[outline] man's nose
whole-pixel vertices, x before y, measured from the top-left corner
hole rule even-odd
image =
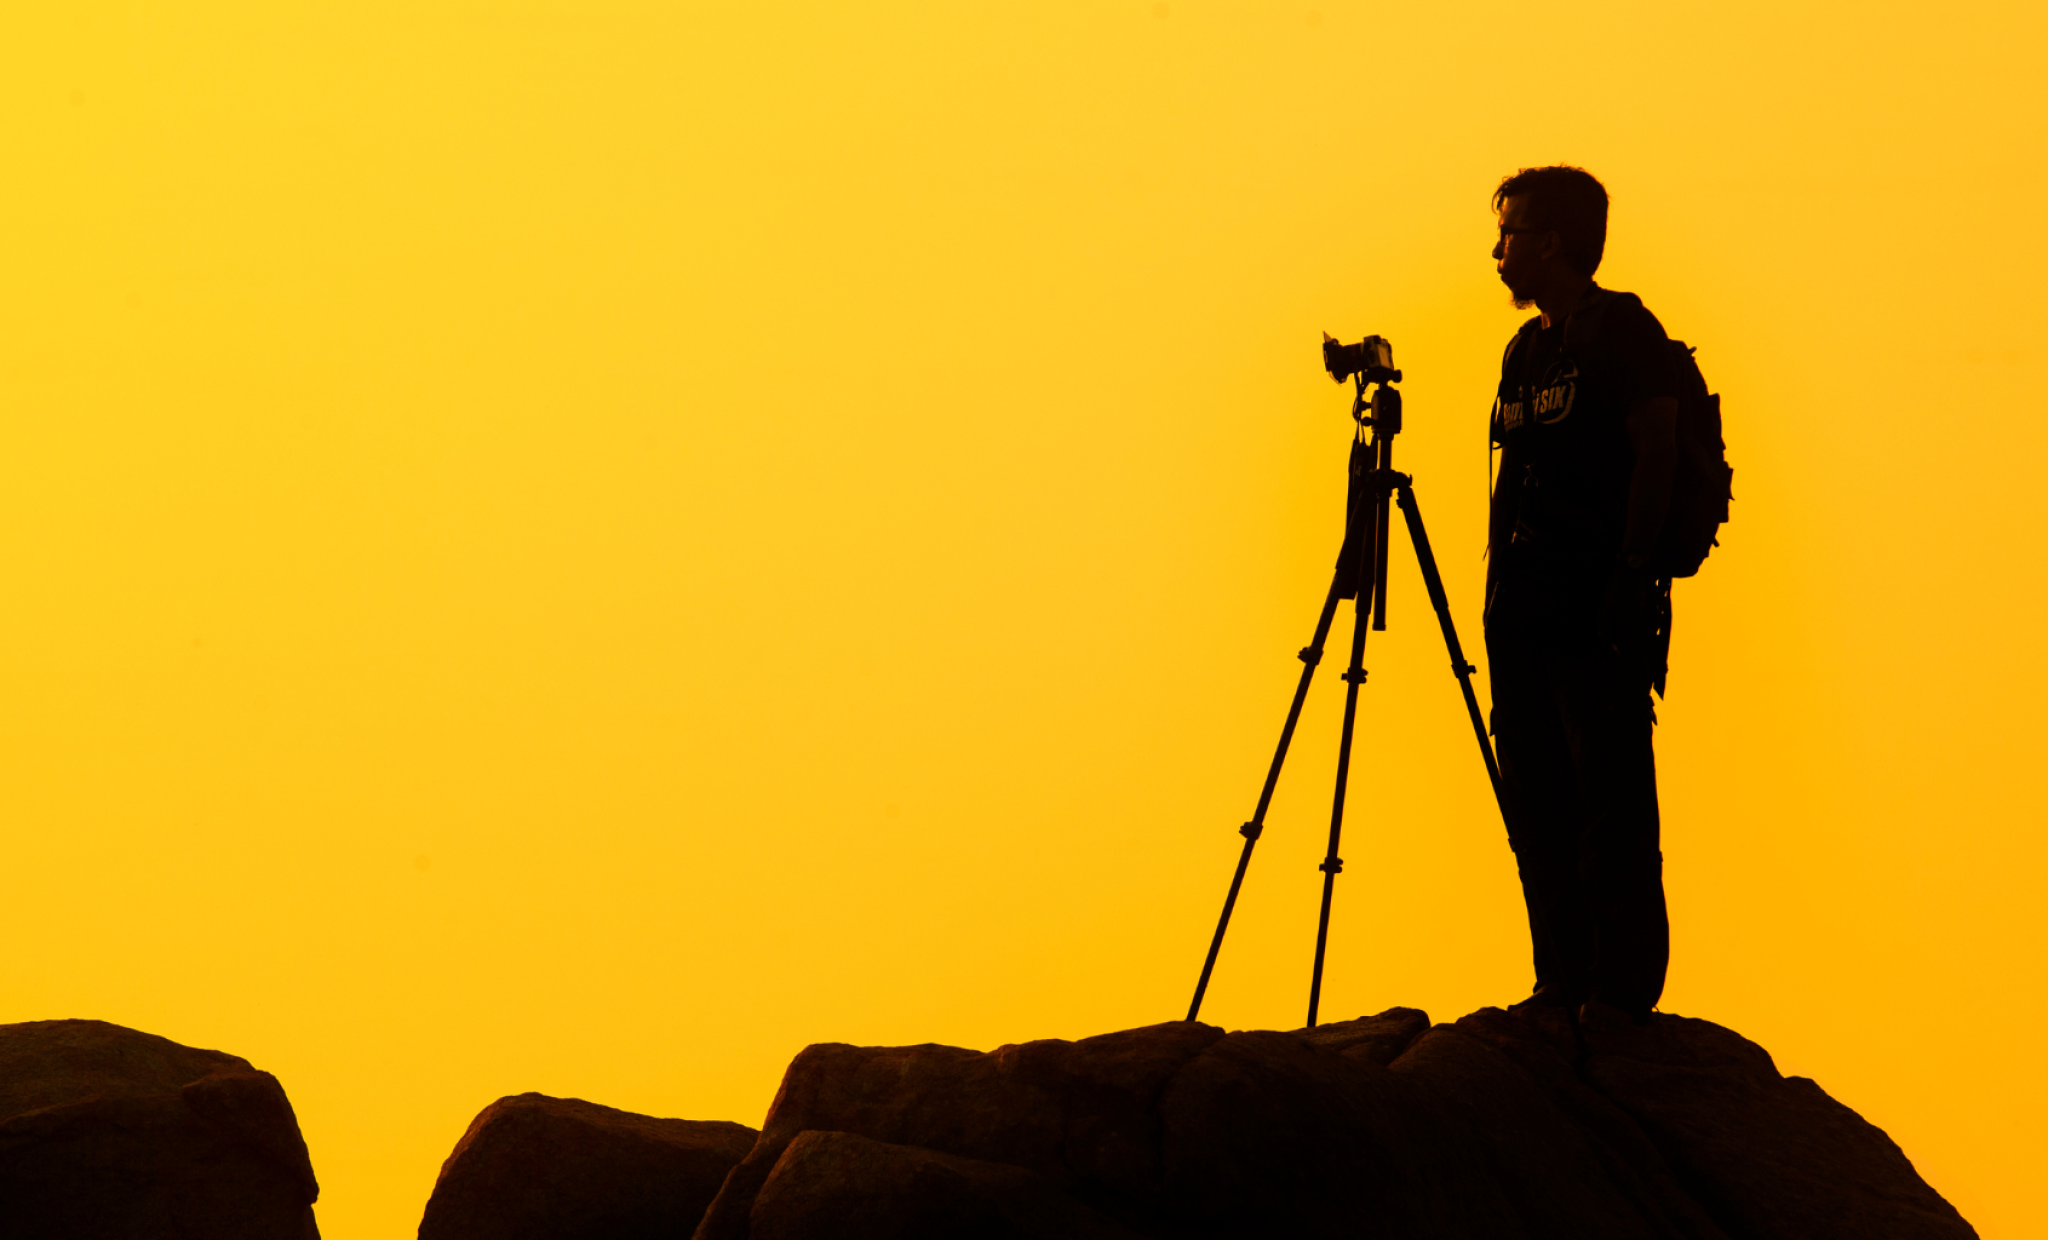
[[[1497,262],[1503,258],[1504,254],[1504,242],[1497,240],[1496,245],[1492,248],[1491,257]]]

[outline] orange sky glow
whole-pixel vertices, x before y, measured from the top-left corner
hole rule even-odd
[[[1614,197],[1603,284],[1640,293],[1723,395],[1737,503],[1720,551],[1678,591],[1673,669],[1658,738],[1674,953],[1664,1009],[1731,1025],[1882,1127],[1989,1240],[2048,1233],[2039,1192],[2048,850],[2039,793],[2045,429],[2044,18],[2036,5],[1132,3],[94,3],[0,16],[0,403],[0,816],[7,844],[0,1021],[93,1016],[246,1056],[285,1081],[312,1149],[328,1240],[410,1234],[446,1152],[484,1104],[529,1089],[655,1114],[759,1123],[788,1058],[810,1042],[995,1044],[1152,1024],[1183,1014],[1341,532],[1347,396],[1320,372],[1318,334],[1390,336],[1407,379],[1403,453],[1475,658],[1492,382],[1516,313],[1492,273],[1492,186],[1524,164],[1583,164]],[[1412,560],[1397,546],[1389,632],[1374,636],[1322,1009],[1330,1020],[1411,1004],[1443,1020],[1526,991],[1528,945],[1514,869]],[[1203,1015],[1230,1028],[1298,1026],[1306,996],[1341,685],[1318,683]]]

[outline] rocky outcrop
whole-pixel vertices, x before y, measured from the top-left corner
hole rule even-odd
[[[1781,1076],[1763,1049],[1712,1023],[1661,1014],[1651,1024],[1577,1037],[1559,1014],[1526,1016],[1488,1009],[1440,1027],[1410,1008],[1295,1033],[1238,1032],[1182,1021],[1072,1042],[1038,1041],[982,1053],[935,1045],[895,1048],[813,1045],[793,1061],[757,1142],[727,1178],[696,1232],[697,1240],[809,1240],[826,1237],[1184,1237],[1215,1236],[1516,1238],[1613,1237],[1617,1240],[1963,1240],[1974,1232],[1916,1173],[1896,1145],[1808,1080]]]
[[[234,1055],[186,1047],[169,1040],[96,1020],[59,1020],[0,1025],[0,1232],[40,1240],[151,1240],[204,1236],[211,1240],[317,1240],[312,1205],[319,1192],[305,1144],[286,1094],[276,1078]]]
[[[952,1156],[927,1149],[883,1143],[846,1132],[802,1132],[784,1151],[750,1207],[750,1227],[753,1240],[777,1240],[828,1235],[843,1240],[895,1240],[899,1237],[944,1236],[992,1240],[1053,1235],[1074,1240],[1136,1240],[1136,1234],[1078,1202],[1046,1177],[1014,1165]]]
[[[812,1045],[792,1062],[760,1133],[738,1124],[659,1119],[532,1093],[499,1100],[479,1115],[445,1163],[419,1231],[423,1240],[626,1240],[694,1235],[700,1240],[983,1240],[1174,1240],[1252,1236],[1539,1240],[1563,1236],[1629,1240],[1966,1240],[1975,1234],[1888,1137],[1806,1079],[1781,1075],[1764,1049],[1709,1022],[1659,1014],[1649,1024],[1575,1032],[1558,1013],[1483,1010],[1444,1026],[1401,1008],[1312,1030],[1235,1032],[1181,1021],[1074,1041],[1035,1041],[983,1053],[936,1045],[888,1048]],[[311,1207],[319,1191],[291,1106],[277,1080],[242,1060],[98,1021],[0,1024],[0,1235],[53,1240],[318,1240]]]
[[[755,1144],[757,1131],[736,1123],[653,1118],[582,1101],[528,1093],[495,1101],[476,1117],[443,1166],[419,1230],[420,1240],[668,1240],[689,1235],[729,1172]]]

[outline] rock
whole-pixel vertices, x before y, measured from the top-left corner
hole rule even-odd
[[[1780,1076],[1768,1052],[1731,1031],[1702,1020],[1659,1014],[1648,1027],[1591,1039],[1583,1074],[1588,1083],[1630,1115],[1662,1150],[1680,1179],[1730,1233],[1758,1240],[1848,1240],[1878,1236],[1899,1240],[1958,1240],[1975,1234],[1959,1213],[1920,1179],[1902,1151],[1885,1133],[1833,1099],[1810,1079]]]
[[[1295,1036],[1322,1048],[1387,1066],[1429,1029],[1431,1023],[1426,1013],[1414,1008],[1394,1007],[1376,1015],[1294,1031]]]
[[[848,1133],[807,1131],[788,1144],[749,1210],[752,1240],[790,1240],[831,1235],[836,1240],[912,1240],[957,1236],[977,1240],[1136,1240],[1135,1234],[1075,1201],[1042,1176],[1023,1168],[875,1141]]]
[[[981,1053],[933,1045],[899,1048],[809,1047],[792,1063],[755,1147],[727,1178],[696,1232],[697,1240],[813,1240],[852,1236],[1429,1237],[1433,1240],[1542,1240],[1563,1235],[1631,1240],[1764,1240],[1876,1236],[1955,1240],[1975,1235],[1885,1136],[1807,1081],[1780,1077],[1762,1049],[1711,1023],[1668,1016],[1581,1044],[1560,1013],[1484,1011],[1433,1029],[1422,1012],[1396,1008],[1372,1017],[1290,1033],[1224,1031],[1183,1021],[1073,1042],[1039,1041]]]
[[[203,1236],[211,1240],[318,1240],[312,1208],[319,1189],[289,1100],[276,1078],[233,1055],[182,1046],[166,1039],[95,1020],[61,1020],[0,1025],[0,1215],[8,1235],[50,1240],[153,1240]]]
[[[1137,1221],[1161,1231],[1176,1225],[1233,1235],[1268,1234],[1296,1237],[1429,1236],[1452,1240],[1531,1240],[1499,1185],[1472,1170],[1484,1164],[1485,1150],[1426,1090],[1374,1062],[1328,1050],[1296,1034],[1256,1031],[1230,1034],[1178,1072],[1161,1098],[1167,1183],[1154,1219]]]
[[[1635,1158],[1616,1149],[1588,1129],[1513,1060],[1498,1049],[1454,1026],[1430,1030],[1393,1064],[1393,1073],[1421,1084],[1446,1120],[1457,1119],[1484,1156],[1476,1177],[1498,1186],[1519,1224],[1535,1236],[1586,1235],[1625,1240],[1727,1240],[1726,1236],[1677,1186],[1645,1143],[1630,1147]]]
[[[1520,1015],[1489,1008],[1460,1019],[1454,1029],[1499,1051],[1535,1084],[1571,1124],[1584,1133],[1610,1181],[1639,1204],[1646,1214],[1663,1218],[1682,1233],[1717,1240],[1723,1233],[1682,1186],[1657,1148],[1627,1115],[1581,1080],[1576,1069],[1577,1043],[1561,1010]],[[1476,1103],[1481,1115],[1497,1110],[1482,1099]],[[1425,1067],[1423,1058],[1402,1066],[1403,1070]],[[1431,1074],[1424,1077],[1427,1083],[1442,1084],[1442,1079]]]
[[[420,1224],[420,1240],[632,1240],[689,1236],[730,1171],[754,1146],[757,1131],[737,1123],[653,1118],[582,1101],[528,1093],[495,1101],[477,1116],[445,1162]]]
[[[851,1132],[878,1141],[1032,1169],[1110,1217],[1150,1211],[1161,1189],[1159,1094],[1176,1072],[1224,1034],[1208,1025],[1176,1022],[1070,1042],[1050,1040],[1003,1047],[987,1054],[935,1045],[877,1049],[828,1044],[807,1047],[790,1065],[757,1144],[728,1179],[697,1231],[699,1237],[745,1237],[755,1197],[790,1144],[805,1131]]]

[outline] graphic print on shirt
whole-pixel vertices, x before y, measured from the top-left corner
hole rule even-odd
[[[1499,401],[1498,418],[1503,433],[1511,433],[1527,423],[1548,425],[1561,421],[1569,415],[1575,400],[1578,369],[1570,355],[1562,355],[1547,366],[1540,382],[1533,388],[1517,386],[1515,401]]]

